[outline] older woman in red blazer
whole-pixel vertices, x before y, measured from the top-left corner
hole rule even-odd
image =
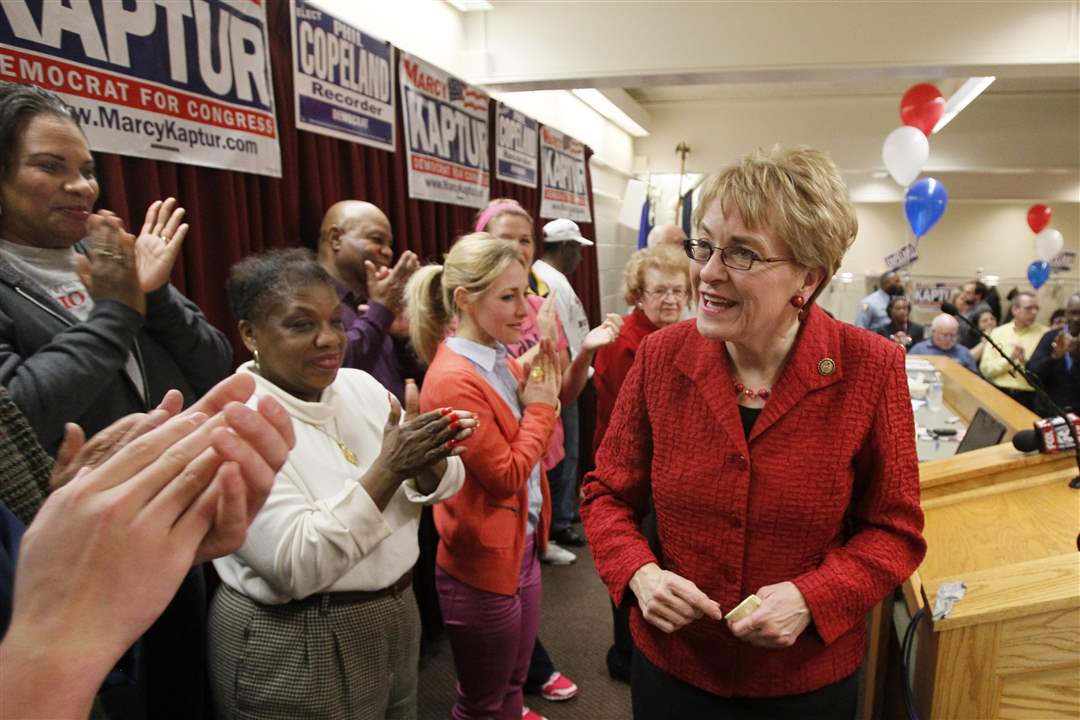
[[[618,399],[593,472],[586,479],[583,518],[599,572],[617,604],[629,587],[637,598],[631,625],[636,648],[631,677],[635,718],[734,717],[846,718],[854,716],[857,690],[855,675],[865,653],[865,613],[916,569],[924,554],[913,419],[900,346],[831,317],[813,304],[856,234],[857,222],[837,169],[825,155],[807,147],[754,154],[708,181],[696,217],[700,238],[686,241],[698,318],[655,332],[644,340]],[[651,492],[655,506],[659,552],[654,554],[638,527]],[[753,592],[762,601],[755,611],[733,623],[723,617]]]

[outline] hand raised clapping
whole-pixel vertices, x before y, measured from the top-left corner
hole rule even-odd
[[[450,456],[459,455],[466,450],[459,444],[472,434],[478,422],[471,412],[449,408],[444,408],[411,417],[407,414],[405,421],[401,422],[402,407],[395,396],[388,394],[391,408],[383,434],[382,449],[374,464],[381,470],[392,474],[400,481],[416,476],[424,470]]]
[[[538,402],[557,407],[562,380],[558,359],[554,349],[554,342],[543,336],[531,361],[523,366],[523,377],[518,386],[518,396],[522,407]]]
[[[406,250],[392,268],[379,268],[369,260],[365,261],[365,266],[367,277],[367,289],[369,299],[383,305],[396,315],[401,315],[405,287],[409,279],[420,266],[419,260],[415,253]]]
[[[139,235],[135,242],[135,260],[140,284],[144,293],[148,293],[158,289],[167,283],[189,228],[186,223],[181,224],[186,210],[178,205],[176,199],[171,197],[163,201],[155,201],[148,209]]]

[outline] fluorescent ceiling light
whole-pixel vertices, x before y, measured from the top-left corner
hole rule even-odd
[[[472,12],[489,11],[494,9],[492,3],[487,0],[447,0],[448,3],[457,9],[462,12]]]
[[[593,88],[586,89],[573,89],[572,93],[595,111],[615,124],[634,137],[645,137],[649,135],[648,131],[636,122],[600,91]]]
[[[933,129],[932,133],[938,133],[958,114],[974,100],[995,81],[996,77],[990,76],[986,77],[970,77],[961,86],[946,102],[943,114]]]

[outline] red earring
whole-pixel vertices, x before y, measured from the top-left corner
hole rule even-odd
[[[805,298],[801,295],[794,295],[790,300],[791,305],[796,308],[802,308],[805,304]]]

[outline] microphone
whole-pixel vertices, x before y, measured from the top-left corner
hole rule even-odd
[[[1023,430],[1016,433],[1012,440],[1014,447],[1021,452],[1031,452],[1050,453],[1064,451],[1074,451],[1076,447],[1072,432],[1069,427],[1070,422],[1075,430],[1080,430],[1080,417],[1072,413],[1066,413],[1066,417],[1054,417],[1041,419],[1035,422],[1033,430]]]
[[[941,303],[940,310],[944,313],[954,317],[963,317],[958,308],[953,304],[947,301]]]

